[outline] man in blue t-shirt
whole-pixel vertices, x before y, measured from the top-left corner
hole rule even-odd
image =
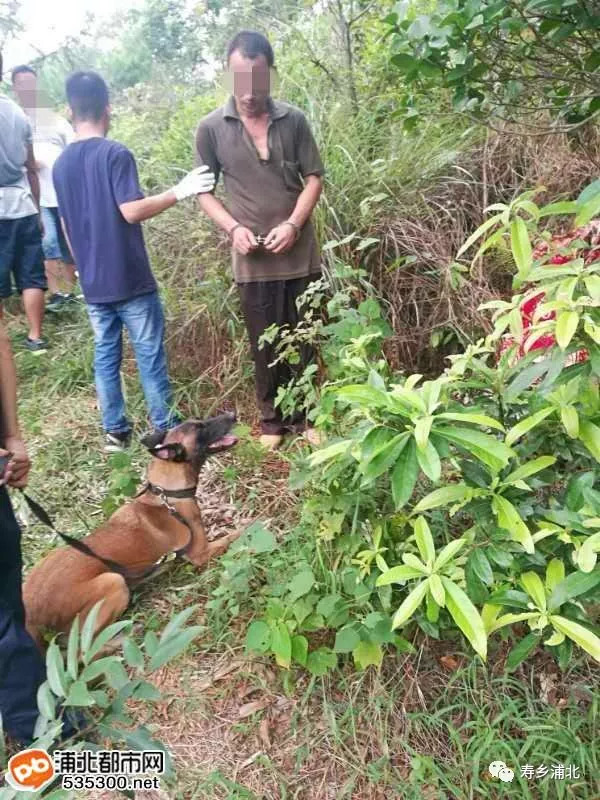
[[[204,167],[191,172],[169,191],[146,198],[140,188],[135,160],[129,150],[121,144],[106,138],[110,123],[109,91],[102,78],[94,72],[77,72],[67,79],[66,92],[77,137],[55,161],[53,176],[62,223],[79,271],[79,277],[95,338],[95,379],[106,437],[105,450],[112,451],[126,448],[131,435],[131,424],[127,418],[120,380],[123,325],[127,329],[132,343],[152,424],[157,431],[164,431],[176,421],[172,407],[164,346],[164,316],[145,246],[140,222],[161,213],[182,199],[212,190],[215,177]]]

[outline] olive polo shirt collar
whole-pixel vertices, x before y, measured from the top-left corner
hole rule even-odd
[[[276,120],[285,117],[288,113],[288,108],[283,104],[269,97],[267,104],[267,108],[271,120]],[[223,116],[226,118],[231,118],[240,119],[236,106],[234,95],[230,96],[223,109]]]

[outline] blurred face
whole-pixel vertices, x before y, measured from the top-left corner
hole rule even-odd
[[[265,112],[270,91],[271,81],[270,69],[266,59],[262,54],[253,59],[247,58],[241,51],[237,50],[231,54],[228,65],[230,89],[235,97],[238,108],[243,114],[250,116],[257,116]]]
[[[37,107],[37,77],[31,73],[27,72],[21,72],[14,76],[13,87],[21,106],[25,108],[33,108]]]

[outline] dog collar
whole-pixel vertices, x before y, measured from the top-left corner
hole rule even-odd
[[[147,482],[139,494],[141,495],[147,491],[156,496],[177,499],[188,499],[196,497],[197,490],[197,486],[188,487],[184,489],[176,490],[168,490],[158,485]]]

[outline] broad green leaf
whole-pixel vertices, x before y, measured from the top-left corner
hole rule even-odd
[[[554,615],[549,618],[552,626],[576,643],[580,647],[593,657],[596,661],[600,661],[600,639],[593,633],[582,625],[564,617]]]
[[[292,637],[292,661],[302,666],[306,667],[308,654],[308,641],[304,635],[296,635]]]
[[[546,569],[545,587],[547,591],[551,593],[556,587],[565,577],[565,567],[563,562],[557,558],[553,558],[548,563]]]
[[[97,617],[104,600],[100,600],[95,604],[87,615],[81,631],[80,642],[81,653],[85,656],[91,645],[93,636],[97,621]]]
[[[439,575],[437,574],[432,574],[428,580],[429,585],[429,589],[436,603],[441,607],[445,607],[445,591]]]
[[[600,301],[600,276],[596,274],[592,274],[584,276],[584,282],[589,295],[597,302]]]
[[[315,576],[311,569],[305,569],[296,575],[291,581],[289,585],[290,599],[292,602],[305,595],[311,590],[315,583]]]
[[[290,634],[288,627],[284,622],[277,622],[272,630],[271,643],[271,649],[275,656],[276,661],[278,665],[286,669],[290,667],[292,655],[292,646]]]
[[[405,564],[414,569],[419,570],[424,574],[429,574],[429,567],[422,562],[417,556],[411,553],[405,553],[401,556]]]
[[[339,653],[348,653],[353,651],[361,641],[360,637],[354,625],[347,625],[337,631],[334,646],[334,652]]]
[[[511,224],[511,248],[516,265],[520,276],[525,276],[531,268],[532,262],[532,249],[526,225],[523,219],[519,217],[514,220]]]
[[[395,464],[401,453],[407,444],[410,434],[406,432],[397,435],[386,444],[381,449],[365,466],[361,465],[365,481],[373,481],[381,475],[391,469]]]
[[[561,632],[554,630],[552,635],[543,643],[547,646],[558,646],[562,644],[565,640],[565,636]]]
[[[181,654],[203,630],[201,626],[192,626],[173,635],[167,640],[159,645],[151,658],[149,666],[149,671],[154,671]]]
[[[579,211],[575,220],[575,226],[577,227],[585,225],[600,213],[600,193],[591,197],[589,200],[579,207]]]
[[[556,461],[556,457],[548,456],[541,456],[521,466],[512,472],[503,479],[502,484],[507,485],[529,477],[553,465]]]
[[[472,429],[456,427],[452,428],[444,428],[440,426],[435,428],[435,433],[441,436],[471,453],[495,472],[499,471],[506,466],[515,453],[503,442],[499,441],[491,435]]]
[[[597,555],[600,550],[600,533],[596,533],[587,538],[579,549],[576,558],[579,569],[584,573],[592,573],[597,562]]]
[[[593,423],[587,421],[580,421],[579,430],[579,438],[597,461],[600,461],[600,428]]]
[[[562,311],[557,318],[555,330],[556,339],[559,346],[562,350],[566,349],[570,343],[577,329],[579,321],[579,314],[575,311]]]
[[[401,565],[392,567],[377,578],[376,582],[376,586],[385,586],[394,583],[403,583],[409,580],[423,576],[424,572],[411,566],[405,565]]]
[[[126,663],[133,668],[141,668],[144,664],[144,656],[140,647],[133,641],[129,638],[126,638],[123,644],[123,652]]]
[[[198,609],[198,604],[193,605],[188,607],[174,616],[165,627],[160,637],[159,641],[161,644],[181,629],[189,619]]]
[[[149,682],[142,681],[135,690],[132,696],[133,700],[159,701],[162,697],[161,692]]]
[[[460,501],[464,500],[470,493],[470,487],[463,483],[443,487],[433,491],[420,500],[414,508],[412,513],[419,513]]]
[[[128,674],[120,660],[113,658],[112,663],[107,665],[104,671],[106,682],[111,688],[119,692],[126,687],[133,688],[134,684],[130,682]],[[91,668],[94,664],[90,664],[87,669]]]
[[[441,465],[440,458],[436,449],[430,440],[428,442],[425,450],[416,449],[416,456],[419,465],[425,474],[432,482],[436,483],[440,480],[441,474]]]
[[[454,421],[470,423],[503,431],[504,429],[501,423],[495,419],[486,415],[473,413],[445,412],[436,415],[436,419],[445,419]]]
[[[65,706],[78,706],[82,707],[94,705],[94,700],[87,688],[85,682],[77,680],[70,686],[69,693],[65,701]]]
[[[530,633],[521,640],[511,651],[506,661],[506,668],[510,671],[512,671],[530,655],[540,642],[540,636],[536,633]]]
[[[487,654],[487,637],[481,616],[469,598],[459,586],[445,577],[441,578],[445,591],[446,607],[454,621],[463,633],[473,648],[485,662]]]
[[[395,510],[400,510],[408,501],[412,496],[418,475],[419,467],[414,439],[411,439],[401,453],[392,471],[391,476],[392,495],[394,502]]]
[[[577,208],[577,203],[574,201],[558,201],[544,206],[540,209],[539,216],[542,217],[554,215],[563,215],[576,213]]]
[[[308,461],[311,467],[315,467],[344,454],[348,451],[353,443],[352,440],[344,440],[314,452],[308,457]]]
[[[415,410],[424,416],[428,413],[426,405],[419,392],[408,388],[405,383],[404,387],[400,385],[395,385],[392,390],[390,397],[390,407],[395,411],[406,414],[408,408],[412,414]]]
[[[68,680],[65,671],[63,657],[57,644],[54,640],[49,646],[46,655],[46,666],[47,678],[49,685],[53,692],[57,697],[62,697],[66,696]]]
[[[55,719],[56,707],[56,699],[51,690],[48,681],[44,681],[39,687],[37,691],[37,706],[40,712],[46,719],[51,720]]]
[[[476,575],[485,585],[490,586],[493,584],[493,572],[489,562],[484,552],[481,548],[476,548],[471,554],[469,560]]]
[[[450,561],[453,559],[466,543],[465,539],[461,538],[450,541],[439,553],[434,563],[434,570],[438,572]]]
[[[378,425],[371,429],[363,439],[360,446],[360,451],[361,461],[366,463],[394,436],[395,431],[382,425]]]
[[[523,435],[527,433],[538,425],[547,417],[555,411],[554,406],[549,406],[529,416],[522,420],[509,430],[506,436],[506,444],[510,446],[520,439]]]
[[[435,559],[435,547],[429,526],[425,518],[421,516],[415,520],[414,524],[415,538],[421,557],[428,567],[432,566]]]
[[[504,497],[500,495],[494,495],[492,498],[492,509],[496,515],[499,527],[507,530],[513,540],[518,541],[529,554],[533,553],[535,548],[531,533],[515,507]]]
[[[252,651],[264,653],[270,649],[271,643],[271,630],[265,622],[261,621],[253,621],[248,628],[246,635],[246,639],[245,643],[247,651]]]
[[[377,643],[365,641],[361,641],[353,651],[353,657],[357,668],[363,670],[370,666],[380,667],[383,659],[383,651],[381,645]]]
[[[539,617],[539,612],[524,612],[519,614],[511,613],[505,614],[497,618],[488,628],[488,633],[490,634],[503,627],[534,618]]]
[[[394,616],[392,622],[392,629],[396,629],[406,623],[415,611],[421,604],[428,590],[428,581],[424,580],[415,587],[411,591],[399,607]]]
[[[525,610],[529,610],[530,606],[530,599],[526,593],[518,590],[510,589],[501,589],[494,592],[489,598],[488,602],[497,605],[519,608]]]
[[[78,676],[79,648],[79,616],[77,616],[72,625],[69,634],[67,648],[67,670],[72,679],[76,680]]]
[[[83,669],[79,679],[87,683],[102,675],[116,663],[119,663],[118,657],[113,655],[98,659],[93,661]]]
[[[433,416],[429,415],[418,419],[415,425],[414,436],[417,446],[421,452],[426,449],[433,420]]]
[[[458,259],[485,233],[496,224],[500,221],[503,214],[499,213],[488,219],[477,228],[475,232],[468,237],[468,238],[458,251],[455,257]]]
[[[501,606],[488,603],[485,603],[482,608],[481,615],[484,626],[484,628],[489,636],[491,630],[501,610]]]
[[[335,667],[337,663],[337,655],[327,648],[320,648],[308,654],[306,667],[309,672],[317,677],[322,676]]]
[[[249,526],[244,533],[244,537],[247,541],[249,549],[256,554],[264,554],[273,552],[277,547],[277,543],[274,534],[261,522],[258,521]]]
[[[91,662],[104,646],[105,644],[124,630],[132,627],[133,623],[131,620],[121,620],[108,626],[98,633],[87,653],[83,663],[87,664]]]
[[[578,413],[574,406],[562,406],[560,410],[561,418],[562,423],[568,435],[572,438],[578,438],[579,434],[579,418]]]
[[[575,572],[570,574],[555,586],[549,599],[549,607],[551,611],[560,608],[564,603],[593,589],[600,583],[600,570],[591,573]]]
[[[345,386],[335,391],[336,397],[351,404],[362,406],[369,408],[376,408],[388,405],[388,397],[386,393],[367,384],[355,384]]]
[[[544,586],[541,579],[537,573],[530,571],[520,575],[520,582],[525,590],[535,603],[536,607],[542,611],[546,611],[546,596]]]

